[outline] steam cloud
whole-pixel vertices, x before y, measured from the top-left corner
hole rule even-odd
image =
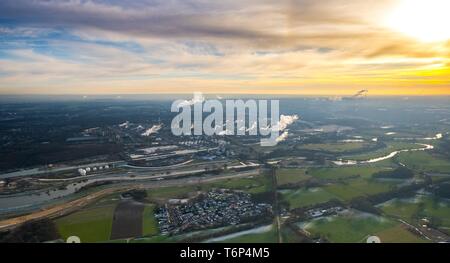
[[[156,133],[161,129],[163,125],[161,124],[157,124],[159,125],[154,125],[150,128],[145,131],[145,132],[140,135],[144,136],[150,136],[152,134]]]

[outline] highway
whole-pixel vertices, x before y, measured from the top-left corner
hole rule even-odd
[[[50,168],[46,169],[40,168],[35,168],[17,171],[8,173],[0,174],[0,179],[4,179],[18,177],[26,177],[46,174],[51,173],[59,173],[64,172],[75,171],[81,168],[91,167],[95,167],[108,165],[113,166],[119,166],[124,165],[127,163],[124,161],[113,161],[111,162],[93,163],[74,166],[67,166]]]
[[[114,172],[105,174],[97,174],[84,176],[80,176],[69,178],[60,178],[52,179],[44,178],[38,179],[38,181],[45,182],[68,182],[84,180],[89,179],[95,179],[96,182],[103,181],[133,181],[153,179],[158,179],[182,176],[194,175],[200,173],[205,172],[205,168],[199,168],[197,169],[177,171],[160,171],[149,174],[149,170],[145,169],[139,169],[127,171],[129,172],[125,174],[125,176],[123,172],[119,173]],[[230,166],[227,167],[227,169],[239,169],[251,167],[255,168],[260,167],[260,164],[251,163],[245,164]],[[207,165],[211,167],[211,164]]]
[[[199,184],[226,179],[246,177],[259,174],[259,169],[245,171],[226,175],[222,174],[214,175],[213,174],[195,177],[180,178],[168,180],[146,181],[140,184],[124,185],[113,185],[109,188],[101,190],[78,199],[61,204],[59,204],[25,215],[0,221],[0,230],[14,227],[23,223],[44,218],[51,218],[58,217],[81,208],[103,197],[116,192],[122,192],[131,189],[151,189],[170,186],[182,186],[195,184]],[[148,177],[146,178],[128,178],[128,181],[130,181],[151,179],[155,177]],[[175,175],[174,174],[166,175],[166,178],[172,176],[179,176],[182,172]]]
[[[107,165],[117,167],[127,166],[127,161],[121,160],[120,161],[102,162],[93,163],[78,165],[73,165],[57,167],[49,168],[36,168],[26,169],[8,173],[0,174],[0,179],[4,179],[18,177],[27,177],[47,174],[52,173],[58,173],[65,172],[76,171],[81,168],[92,167],[98,167]],[[182,156],[202,152],[214,150],[218,149],[218,146],[213,148],[196,149],[182,150],[178,150],[168,154],[161,154],[153,156],[146,156],[141,158],[137,158],[133,160],[155,160],[169,158],[167,157]],[[129,166],[131,168],[139,168],[137,167]],[[166,167],[156,167],[159,168],[164,168]],[[178,165],[174,165],[175,168]],[[170,166],[166,168],[170,169]],[[151,170],[151,167],[147,168]]]
[[[80,208],[104,196],[114,193],[114,192],[125,191],[131,187],[121,187],[116,187],[102,190],[88,195],[79,199],[73,201],[58,205],[35,212],[30,214],[17,217],[0,221],[0,230],[1,230],[13,227],[29,221],[36,220],[44,218],[49,218],[57,216],[61,216],[68,213]]]

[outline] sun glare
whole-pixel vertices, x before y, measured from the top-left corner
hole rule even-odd
[[[415,38],[421,41],[430,42],[446,41],[450,39],[450,0],[399,0],[399,2],[388,16],[386,22],[387,26],[398,32]]]

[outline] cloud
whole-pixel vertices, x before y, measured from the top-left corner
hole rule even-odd
[[[252,38],[264,36],[264,31],[258,32],[233,25],[228,26],[220,18],[230,18],[230,14],[218,12],[205,9],[187,8],[185,1],[143,1],[128,8],[129,1],[124,2],[125,6],[120,6],[118,1],[115,5],[100,1],[32,1],[20,0],[16,1],[6,0],[0,3],[0,17],[18,20],[23,23],[36,24],[42,26],[61,26],[81,28],[94,28],[107,31],[118,32],[125,35],[145,37],[165,37],[169,38],[192,37],[201,37],[206,36],[224,38]]]
[[[51,0],[47,1],[5,0],[0,3],[0,17],[14,19],[20,23],[38,25],[44,27],[61,27],[76,28],[87,30],[91,29],[116,33],[135,38],[199,39],[206,40],[219,40],[228,42],[241,41],[251,45],[268,46],[290,46],[294,43],[300,44],[305,41],[312,41],[328,39],[347,39],[371,34],[374,29],[370,27],[366,18],[375,10],[385,8],[391,1],[379,1],[369,4],[359,1],[352,2],[337,0],[327,1],[327,5],[313,0],[292,0],[270,1],[265,0],[235,1],[227,1],[221,4],[214,1],[141,1],[137,2],[123,1],[81,1],[71,0],[63,1]],[[362,32],[361,28],[367,29]]]
[[[351,90],[356,83],[369,87],[389,88],[406,82],[397,82],[399,78],[408,79],[408,85],[428,85],[425,81],[417,84],[410,79],[424,70],[440,67],[448,68],[449,44],[438,45],[419,42],[394,32],[380,23],[385,13],[397,0],[363,1],[332,0],[325,2],[310,0],[282,0],[278,1],[260,0],[236,1],[176,0],[111,1],[99,0],[49,0],[45,1],[3,0],[0,4],[0,16],[5,22],[0,28],[3,37],[0,43],[0,92],[37,92],[44,90],[50,93],[102,92],[107,93],[190,92],[196,90],[206,92],[250,92],[276,90],[287,92],[332,92],[345,89]],[[429,85],[437,88],[445,84],[445,73],[441,74]]]

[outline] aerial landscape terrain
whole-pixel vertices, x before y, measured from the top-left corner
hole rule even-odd
[[[315,248],[338,247],[330,243],[389,243],[450,243],[450,0],[224,0],[0,0],[0,243],[109,243],[106,254],[94,249],[96,255],[131,254],[108,248],[114,243],[154,243],[146,246],[167,259],[190,260],[221,260],[270,259],[296,252],[291,243],[297,243],[314,256],[355,253],[318,252]],[[193,253],[210,252],[210,257],[185,257],[191,247]],[[409,246],[404,254],[413,257],[415,251]],[[235,251],[229,258],[224,246]],[[122,244],[127,250],[141,247]],[[64,256],[82,254],[72,250]],[[239,257],[246,248],[252,253]],[[386,255],[372,250],[366,254]]]
[[[170,101],[145,99],[82,99],[70,98],[64,101],[15,100],[1,105],[0,215],[1,240],[5,242],[27,240],[59,242],[76,235],[84,242],[364,242],[370,236],[377,236],[384,242],[445,242],[450,239],[450,108],[447,97],[346,98],[337,101],[326,98],[298,98],[280,98],[281,113],[287,116],[300,115],[299,119],[288,126],[289,136],[272,147],[261,147],[258,136],[194,136],[174,136],[169,129],[174,114],[170,110]]]

